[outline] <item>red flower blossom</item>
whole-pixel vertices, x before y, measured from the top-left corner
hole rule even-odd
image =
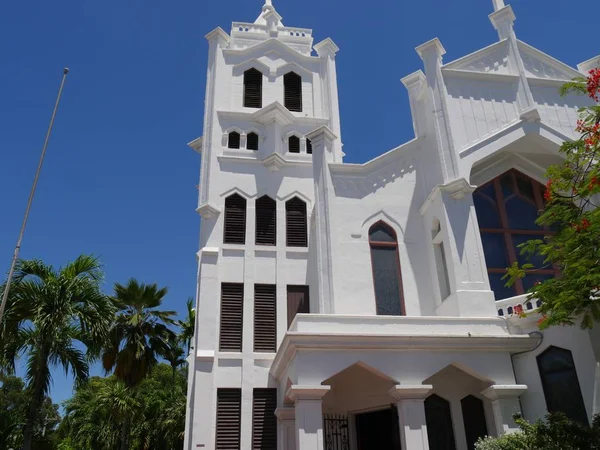
[[[524,313],[522,305],[516,305],[514,308],[514,314],[520,315]]]
[[[587,91],[589,96],[596,101],[599,101],[600,83],[600,68],[590,70],[589,75],[587,81]]]

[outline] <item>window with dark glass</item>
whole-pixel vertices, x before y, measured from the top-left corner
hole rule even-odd
[[[472,395],[468,395],[461,400],[461,407],[468,450],[475,450],[475,444],[479,439],[488,435],[484,408],[482,400]]]
[[[286,245],[289,247],[307,247],[307,214],[306,203],[297,197],[294,197],[286,202]]]
[[[371,227],[369,231],[369,240],[375,293],[376,303],[376,310],[378,315],[404,315],[402,282],[401,281],[401,271],[398,250],[398,245],[395,232],[387,225],[382,222],[378,222]]]
[[[447,262],[442,231],[439,221],[436,220],[432,232],[432,239],[434,252],[434,256],[441,299],[443,302],[450,294],[450,286]]]
[[[229,133],[228,138],[228,148],[237,149],[241,148],[240,147],[240,134],[237,132],[233,131]]]
[[[290,72],[284,75],[284,105],[288,110],[298,112],[302,112],[302,81],[301,77],[297,74],[293,72]]]
[[[534,257],[530,259],[525,255],[521,255],[518,245],[532,239],[540,239],[549,234],[549,230],[539,227],[535,222],[539,213],[544,207],[543,195],[545,186],[513,169],[480,186],[474,193],[473,198],[481,235],[490,284],[497,300],[523,294],[537,282],[554,277],[558,272],[555,267],[543,264],[543,257]],[[502,280],[507,268],[515,262],[533,264],[535,269],[527,270],[524,279],[516,280],[512,287],[505,287],[506,280]]]
[[[288,151],[291,153],[300,153],[300,140],[296,135],[295,137],[294,135],[289,137],[288,142]]]
[[[291,324],[298,313],[310,313],[309,298],[309,286],[303,285],[287,285],[287,315],[288,329]]]
[[[548,412],[562,412],[569,418],[587,424],[589,423],[571,351],[551,345],[549,348],[537,356],[537,361]]]
[[[246,206],[246,200],[238,194],[234,194],[226,198],[225,203],[224,228],[224,243],[235,244],[245,244],[245,238]]]
[[[258,150],[259,140],[259,138],[257,134],[253,132],[252,132],[247,135],[247,139],[246,148],[249,150]]]
[[[255,242],[259,245],[276,245],[276,201],[265,195],[260,198],[256,202],[256,233]]]
[[[244,99],[243,97],[244,107],[257,108],[262,108],[262,88],[263,76],[261,72],[254,68],[252,68],[244,72]]]
[[[424,403],[428,438],[430,450],[456,450],[450,403],[446,400],[433,393],[425,399]]]
[[[310,139],[306,139],[306,153],[308,154],[312,154],[313,150],[312,149],[312,143]]]

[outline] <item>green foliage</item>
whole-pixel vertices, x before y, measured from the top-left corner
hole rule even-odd
[[[538,283],[529,292],[529,298],[541,299],[542,305],[539,311],[543,316],[539,323],[541,328],[553,325],[570,325],[580,322],[583,329],[592,328],[600,319],[600,207],[600,119],[600,106],[592,105],[581,109],[577,128],[580,138],[563,144],[559,150],[565,160],[560,164],[549,167],[547,171],[548,182],[544,196],[547,203],[546,208],[537,220],[538,224],[552,231],[552,235],[520,245],[522,255],[540,255],[544,257],[544,268],[558,267],[561,271],[561,276]],[[563,95],[570,92],[585,94],[595,99],[600,91],[600,72],[591,71],[589,78],[578,78],[564,85],[561,91]],[[508,285],[525,275],[524,269],[534,269],[530,263],[522,266],[516,264],[509,268],[507,275]]]
[[[22,432],[30,401],[30,393],[25,389],[25,384],[20,378],[13,376],[0,376],[0,449],[19,448],[23,445],[23,436]],[[33,442],[34,448],[39,449],[53,448],[55,433],[60,417],[58,413],[58,405],[52,404],[50,397],[45,397],[35,417]]]
[[[93,378],[86,384],[78,389],[74,397],[65,403],[65,417],[59,429],[60,434],[68,445],[65,449],[76,448],[80,450],[117,450],[121,444],[123,420],[128,417],[130,423],[129,450],[170,450],[182,448],[185,418],[186,380],[185,372],[178,370],[173,381],[171,367],[166,364],[158,364],[153,371],[134,388],[128,387],[114,376],[106,378]]]
[[[181,330],[180,337],[181,341],[185,344],[185,348],[188,354],[191,348],[191,342],[193,338],[195,329],[195,312],[193,300],[190,296],[186,303],[187,314],[185,320],[178,320],[178,325]]]
[[[489,437],[479,440],[475,445],[476,450],[600,450],[600,415],[595,416],[591,427],[568,419],[561,413],[555,413],[546,415],[545,420],[540,420],[532,424],[529,423],[516,414],[515,420],[519,427],[518,432],[497,437]]]
[[[58,270],[38,260],[18,261],[1,329],[2,361],[9,371],[13,371],[17,357],[24,357],[26,364],[25,380],[30,394],[23,434],[23,450],[31,450],[36,415],[49,391],[51,381],[51,366],[60,367],[73,374],[76,383],[82,383],[88,378],[89,363],[97,354],[108,333],[115,309],[108,297],[101,292],[100,285],[103,275],[99,262],[92,256],[83,255]],[[80,350],[83,345],[88,352]]]

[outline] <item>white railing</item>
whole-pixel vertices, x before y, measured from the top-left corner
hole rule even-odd
[[[523,313],[528,313],[534,311],[540,306],[541,302],[540,300],[532,299],[528,300],[528,295],[526,294],[496,301],[496,307],[498,311],[498,315],[506,317],[517,316]]]

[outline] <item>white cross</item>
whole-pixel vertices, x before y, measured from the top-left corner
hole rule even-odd
[[[494,11],[497,11],[505,7],[504,0],[492,0],[492,2],[494,7]],[[271,0],[266,0],[269,1]]]

